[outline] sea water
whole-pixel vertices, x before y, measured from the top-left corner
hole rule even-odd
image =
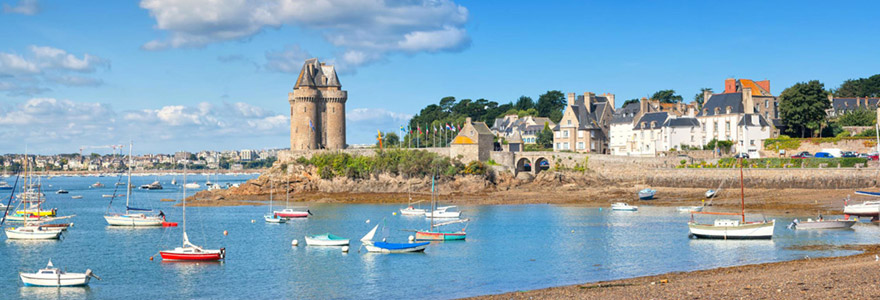
[[[394,205],[321,203],[309,205],[313,216],[280,224],[265,223],[261,217],[269,212],[269,206],[187,207],[187,232],[192,242],[208,249],[226,248],[227,259],[220,263],[164,262],[157,251],[181,245],[182,227],[160,228],[109,227],[103,219],[111,199],[100,196],[114,191],[118,177],[57,177],[41,181],[48,199],[44,207],[57,207],[60,215],[77,215],[69,221],[76,223],[59,241],[0,241],[0,288],[4,293],[1,298],[120,299],[310,298],[314,299],[394,297],[442,299],[489,294],[682,271],[855,253],[851,251],[803,251],[796,246],[871,243],[880,241],[880,230],[876,225],[858,224],[851,230],[823,231],[793,231],[786,228],[793,217],[749,215],[749,219],[776,218],[775,236],[769,241],[689,240],[686,223],[691,216],[670,207],[651,207],[649,202],[641,202],[638,212],[618,212],[596,207],[540,205],[470,205],[458,207],[468,219],[466,241],[434,242],[422,254],[367,254],[358,240],[377,224],[381,226],[375,240],[385,238],[390,242],[407,242],[411,229],[426,229],[430,223],[425,217],[393,215],[403,204]],[[17,272],[34,272],[50,261],[72,273],[90,269],[102,279],[80,288],[23,287]],[[181,222],[181,208],[174,202],[160,202],[162,198],[180,199],[180,186],[170,186],[171,176],[137,176],[132,179],[136,187],[159,179],[165,190],[133,190],[132,206],[161,209],[170,221]],[[353,240],[348,254],[337,247],[306,247],[304,235],[330,233]],[[211,180],[224,185],[228,182],[242,182],[255,176],[220,176]],[[125,198],[115,198],[110,210],[123,210]],[[276,209],[285,205],[285,194],[275,195]],[[188,178],[204,185],[204,175]],[[105,184],[104,188],[89,188],[97,180]],[[71,194],[54,194],[56,189],[67,189]],[[293,239],[299,240],[299,246],[290,246]],[[115,193],[125,194],[123,185]],[[75,195],[83,195],[84,199],[70,199]],[[707,223],[715,217],[705,216]]]

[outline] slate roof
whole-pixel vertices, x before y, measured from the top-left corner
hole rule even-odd
[[[640,110],[640,102],[633,102],[635,103],[630,103],[622,107],[614,112],[611,122],[611,124],[623,124],[627,123],[631,124],[636,114],[638,114]]]
[[[711,116],[715,115],[715,109],[719,108],[720,114],[726,114],[726,108],[731,106],[731,113],[743,113],[744,111],[742,103],[742,92],[738,92],[734,93],[713,94],[700,111],[697,116]]]
[[[748,120],[748,125],[751,126],[757,126],[754,124],[757,124],[763,127],[768,126],[770,126],[770,122],[762,115],[758,114],[744,114],[737,124],[737,126],[743,126],[745,120]]]
[[[664,127],[700,127],[700,123],[696,118],[686,117],[682,117],[680,118],[673,118],[667,119],[663,126]]]
[[[850,112],[855,110],[864,109],[875,109],[877,105],[880,98],[867,98],[869,107],[865,107],[864,102],[866,98],[833,98],[832,103],[832,108],[835,112],[842,113]],[[862,102],[857,105],[857,101]]]
[[[306,59],[297,79],[297,81],[294,88],[307,87],[317,88],[318,87],[341,87],[336,74],[335,67],[331,65],[325,65],[319,62],[317,58]]]
[[[657,129],[661,127],[666,121],[668,117],[668,112],[654,112],[648,113],[643,115],[634,126],[634,130],[649,129]],[[642,123],[646,124],[644,128],[642,128]],[[653,126],[650,125],[654,122]]]

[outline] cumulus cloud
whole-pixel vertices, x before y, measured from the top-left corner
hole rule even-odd
[[[366,0],[143,0],[139,3],[156,21],[156,28],[168,32],[168,37],[147,42],[142,47],[148,50],[160,50],[170,48],[199,47],[218,42],[234,40],[246,40],[267,29],[294,26],[322,34],[329,43],[338,48],[340,57],[334,59],[343,70],[379,60],[390,53],[407,53],[457,51],[469,46],[470,40],[464,27],[468,19],[468,9],[449,0],[423,0],[401,1]],[[284,68],[276,68],[272,70],[286,72]]]
[[[101,79],[80,75],[71,75],[71,73],[80,74],[95,73],[97,69],[110,69],[110,62],[95,55],[85,54],[78,56],[61,49],[44,46],[31,46],[27,47],[27,54],[23,55],[15,53],[0,52],[0,91],[4,91],[11,96],[32,96],[50,90],[50,86],[58,84],[68,86],[97,86],[103,83]]]
[[[279,72],[290,73],[297,73],[302,69],[303,61],[311,57],[309,53],[303,50],[297,45],[287,46],[284,50],[278,51],[268,51],[265,55],[267,61],[265,65],[266,69]]]
[[[203,102],[193,106],[171,105],[153,109],[118,111],[109,105],[96,102],[77,102],[69,100],[50,98],[32,98],[24,102],[12,105],[0,106],[0,135],[0,149],[18,149],[22,141],[37,147],[70,147],[55,152],[75,152],[72,145],[117,143],[124,140],[132,139],[156,143],[155,147],[174,152],[176,144],[199,143],[205,149],[219,141],[239,140],[259,136],[272,137],[284,141],[289,133],[289,116],[277,113],[243,102],[215,104]]]
[[[399,129],[401,125],[407,124],[414,115],[411,114],[395,112],[380,108],[355,108],[347,110],[346,114],[347,142],[350,144],[368,144],[373,143],[377,130],[385,132],[394,132],[399,135]]]
[[[40,12],[40,6],[37,0],[19,0],[17,4],[13,6],[6,3],[3,4],[3,12],[9,14],[11,13],[27,15],[34,15]]]

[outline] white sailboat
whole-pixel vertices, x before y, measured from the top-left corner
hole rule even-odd
[[[379,225],[378,224],[361,239],[362,245],[366,248],[368,252],[385,253],[400,253],[423,252],[430,242],[409,243],[388,243],[383,240],[382,242],[378,242],[372,241],[375,235]]]
[[[286,196],[286,208],[279,211],[274,211],[273,214],[279,217],[291,219],[289,218],[307,218],[311,213],[308,207],[289,207],[289,193],[290,189],[289,180],[288,180]]]
[[[422,202],[422,200],[414,202],[412,201],[411,192],[411,186],[410,184],[410,188],[408,191],[408,199],[409,199],[407,207],[399,209],[401,215],[419,215],[419,216],[424,214],[428,211],[427,210],[419,207],[420,208],[417,208],[412,205],[417,203]]]
[[[739,159],[740,169],[741,193],[741,213],[693,212],[688,223],[689,231],[689,236],[696,238],[709,239],[772,239],[773,233],[775,226],[775,220],[758,222],[746,222],[744,211],[744,198],[743,165],[742,158]],[[693,219],[693,214],[737,215],[741,216],[741,220],[731,219],[716,219],[713,224],[699,224]],[[747,139],[747,135],[743,133],[743,146]]]
[[[128,170],[128,184],[126,184],[126,210],[124,214],[110,214],[110,208],[112,205],[112,196],[107,214],[104,217],[107,223],[112,226],[124,226],[147,227],[155,227],[162,226],[162,224],[165,220],[164,215],[161,211],[158,215],[147,215],[141,212],[153,211],[150,209],[135,208],[130,206],[131,190],[132,190],[131,179],[132,153],[132,144],[130,143],[129,151]]]
[[[28,273],[20,272],[20,278],[25,286],[52,287],[66,287],[83,286],[88,285],[90,278],[102,279],[95,275],[88,268],[85,273],[69,273],[54,267],[50,259],[47,266],[47,267],[39,270],[35,273]]]
[[[270,198],[269,213],[265,215],[264,216],[264,220],[268,223],[285,223],[287,222],[287,218],[280,217],[277,215],[273,213],[272,209],[273,205],[274,184],[275,183],[270,181]]]
[[[8,239],[37,240],[59,239],[62,230],[51,228],[45,228],[37,224],[30,224],[29,221],[35,221],[40,219],[40,217],[35,215],[25,214],[24,213],[22,221],[24,222],[23,226],[15,227],[9,227],[4,230]],[[25,177],[24,186],[26,189],[29,185],[29,167],[27,156],[25,153]],[[22,201],[22,205],[27,205],[28,202],[25,197]],[[11,216],[7,216],[3,220],[4,223]],[[31,216],[35,217],[32,220]]]
[[[159,252],[163,260],[176,261],[214,261],[223,260],[225,257],[225,248],[221,248],[216,250],[212,249],[203,249],[202,247],[192,244],[189,240],[186,231],[186,165],[184,165],[184,173],[183,180],[184,184],[182,200],[183,229],[182,240],[182,246],[171,250],[163,250]]]

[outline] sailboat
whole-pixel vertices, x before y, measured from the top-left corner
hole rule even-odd
[[[430,242],[411,243],[388,243],[383,240],[382,242],[376,242],[372,241],[380,224],[377,224],[374,228],[365,235],[361,240],[363,244],[362,245],[366,248],[368,252],[385,253],[400,253],[423,252]]]
[[[412,205],[416,203],[422,202],[421,200],[419,201],[414,202],[412,201],[411,190],[411,186],[410,184],[410,189],[408,192],[408,199],[409,197],[408,206],[405,208],[401,208],[399,212],[403,215],[422,215],[426,213],[426,209],[420,208],[416,208]]]
[[[128,174],[128,184],[126,184],[126,209],[125,214],[110,214],[110,208],[112,205],[112,200],[116,197],[111,197],[110,205],[108,203],[108,212],[104,217],[108,224],[114,226],[134,226],[138,227],[153,226],[162,226],[165,220],[164,215],[165,214],[160,211],[158,215],[147,215],[139,212],[152,211],[151,209],[135,208],[130,206],[131,191],[132,189],[131,180],[132,152],[131,148],[132,144],[130,143],[129,151]]]
[[[697,238],[710,239],[772,239],[775,224],[775,220],[758,222],[746,222],[744,211],[744,193],[743,170],[743,160],[739,157],[741,189],[741,213],[693,212],[688,223],[689,231],[689,236]],[[741,216],[741,220],[731,219],[716,219],[713,224],[700,224],[695,222],[693,214],[737,215]],[[743,146],[747,139],[747,135],[743,134]]]
[[[39,270],[35,273],[28,273],[20,272],[20,277],[25,286],[54,287],[66,287],[83,286],[87,285],[92,277],[101,280],[98,276],[94,275],[90,269],[87,269],[85,273],[68,273],[58,268],[55,268],[50,260],[47,265],[47,267]]]
[[[285,223],[287,222],[287,218],[280,217],[272,212],[274,188],[274,182],[270,182],[270,200],[269,213],[265,215],[264,214],[264,218],[267,223]]]
[[[427,230],[416,230],[415,240],[426,241],[436,241],[459,240],[463,240],[467,237],[465,232],[467,225],[459,231],[447,231],[434,229],[437,227],[459,223],[464,223],[468,222],[468,219],[449,221],[436,224],[435,225],[434,218],[430,218],[430,228]],[[434,194],[435,189],[434,178],[432,175],[432,207],[436,206],[436,200]]]
[[[225,257],[225,248],[221,248],[218,250],[208,249],[204,249],[199,246],[192,244],[189,240],[186,231],[186,165],[184,165],[184,173],[183,180],[184,184],[182,201],[183,223],[182,246],[171,250],[163,250],[159,252],[163,260],[176,261],[214,261],[223,260]]]
[[[62,231],[58,229],[50,228],[46,228],[39,225],[28,224],[31,218],[26,214],[23,219],[24,223],[23,226],[17,227],[11,227],[4,229],[8,239],[40,240],[55,239],[59,239]],[[27,187],[29,176],[28,161],[26,158],[25,169],[25,182],[24,186]],[[8,216],[3,219],[4,223],[10,217]],[[22,203],[26,205],[26,201],[24,199]],[[36,217],[37,221],[39,218],[37,215]],[[10,195],[10,202],[12,198]]]
[[[290,185],[288,180],[286,197],[287,207],[279,211],[273,211],[274,215],[279,217],[286,218],[306,218],[311,214],[310,210],[306,207],[289,207],[289,195]]]

